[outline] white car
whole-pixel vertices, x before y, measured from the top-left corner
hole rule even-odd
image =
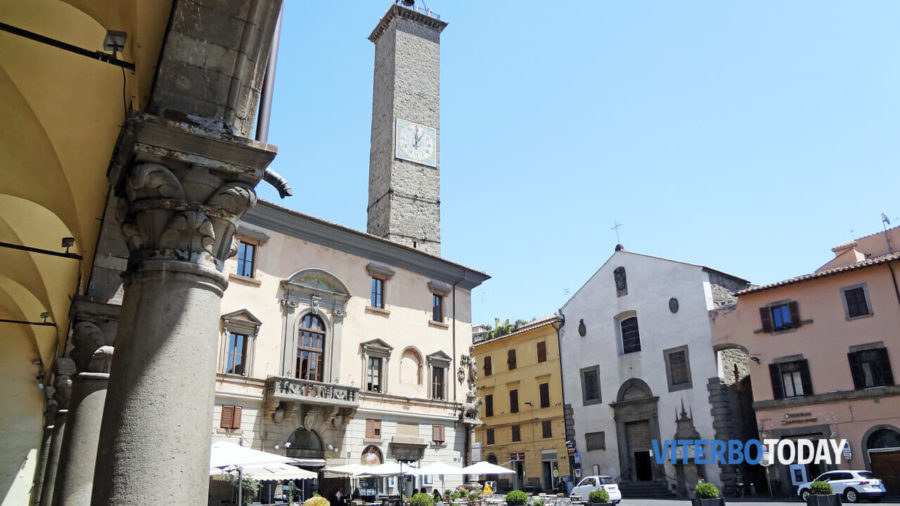
[[[579,495],[582,501],[588,502],[590,492],[603,488],[609,494],[610,503],[617,504],[620,502],[622,497],[617,485],[612,477],[604,475],[587,476],[579,482],[573,489],[570,495]]]
[[[810,492],[810,486],[813,481],[825,481],[830,484],[835,494],[841,494],[845,503],[856,503],[861,497],[877,503],[886,494],[886,490],[881,480],[876,478],[869,470],[837,470],[824,473],[811,482],[799,483],[797,493],[801,500],[805,501]]]

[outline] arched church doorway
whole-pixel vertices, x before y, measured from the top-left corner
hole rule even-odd
[[[662,479],[665,475],[661,465],[656,464],[651,455],[652,440],[659,440],[659,426],[657,412],[658,397],[653,396],[651,389],[643,380],[632,378],[623,383],[618,392],[616,402],[610,405],[614,408],[618,438],[621,479],[627,481],[650,481],[656,479]]]
[[[889,426],[882,426],[871,429],[863,441],[871,463],[871,470],[876,477],[882,480],[886,489],[895,491],[900,490],[900,430]]]

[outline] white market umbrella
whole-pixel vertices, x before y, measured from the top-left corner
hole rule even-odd
[[[427,475],[440,475],[441,479],[442,491],[445,489],[444,475],[460,475],[464,474],[461,468],[443,463],[444,462],[433,462],[411,473],[418,476]]]
[[[211,448],[210,465],[211,468],[223,468],[232,466],[239,467],[246,467],[263,464],[286,463],[294,460],[284,456],[243,447],[233,443],[225,442],[217,442],[212,444]]]
[[[460,475],[465,474],[461,468],[443,463],[444,462],[434,462],[425,466],[410,473],[418,476],[427,475]]]
[[[238,484],[238,502],[240,505],[242,498],[242,492],[243,468],[265,464],[274,464],[290,462],[292,459],[279,455],[243,447],[232,443],[220,441],[212,444],[210,458],[210,465],[211,471],[214,469],[220,469],[233,467],[237,469],[239,477]]]
[[[345,464],[347,465],[335,466],[331,466],[323,468],[323,471],[336,474],[346,475],[365,474],[367,470],[375,466],[364,465],[360,464]]]
[[[267,464],[248,466],[242,468],[242,473],[243,477],[250,478],[260,481],[286,481],[298,479],[309,479],[316,478],[318,474],[287,464],[276,463],[272,464]],[[227,471],[217,468],[212,468],[210,474],[213,475],[223,474]]]
[[[461,469],[463,474],[481,475],[494,474],[515,474],[515,471],[487,462],[481,461]]]
[[[374,466],[364,466],[368,468],[362,472],[353,474],[356,476],[364,475],[379,476],[395,476],[405,474],[413,474],[417,469],[411,464],[403,464],[399,462],[388,462]]]

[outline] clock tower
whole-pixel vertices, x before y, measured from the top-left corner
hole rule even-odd
[[[431,11],[418,7],[410,0],[392,4],[368,38],[375,44],[375,54],[367,232],[436,255],[440,255],[439,65],[440,61],[440,34],[447,24]]]

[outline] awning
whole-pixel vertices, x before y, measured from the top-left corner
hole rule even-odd
[[[309,479],[318,477],[316,473],[298,468],[287,464],[280,464],[276,463],[256,466],[251,466],[243,467],[242,471],[244,477],[254,479],[258,481],[286,481],[298,479]],[[210,474],[224,474],[225,471],[213,467]]]
[[[284,456],[243,447],[233,443],[225,442],[217,442],[212,444],[210,458],[210,468],[223,468],[231,466],[237,466],[244,467],[264,464],[285,463],[295,460]]]

